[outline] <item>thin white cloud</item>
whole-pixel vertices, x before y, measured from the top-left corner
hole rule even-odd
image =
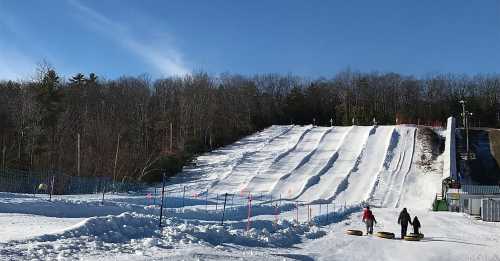
[[[30,58],[16,50],[14,50],[0,46],[0,80],[21,80],[30,78],[34,71],[36,65],[34,61]]]
[[[8,38],[11,42],[17,32],[14,29],[12,23],[9,16],[0,11],[0,28],[3,28],[5,30],[3,33],[5,37],[0,38],[0,80],[20,80],[29,78],[33,71],[35,67],[35,63],[32,59],[22,52],[14,45],[7,41]]]
[[[84,18],[82,21],[94,30],[99,32],[109,37],[118,44],[129,50],[138,56],[144,61],[151,65],[160,73],[167,75],[184,75],[189,73],[182,58],[182,54],[172,46],[162,42],[160,46],[153,44],[147,44],[134,37],[127,28],[127,27],[105,16],[77,0],[70,0],[69,3],[78,10],[79,10]]]

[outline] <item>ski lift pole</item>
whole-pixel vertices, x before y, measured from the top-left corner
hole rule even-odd
[[[160,211],[159,227],[161,230],[162,224],[163,209],[164,203],[164,199],[165,183],[165,172],[163,172],[162,189],[162,197]]]
[[[225,193],[224,197],[224,201],[223,210],[221,224],[223,227],[224,221],[225,211],[227,198],[228,194],[229,193]]]

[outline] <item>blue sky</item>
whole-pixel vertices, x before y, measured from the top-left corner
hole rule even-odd
[[[45,60],[55,67],[63,76],[68,77],[78,72],[94,72],[109,79],[125,75],[149,74],[154,78],[188,73],[194,71],[204,71],[214,74],[229,72],[250,75],[257,73],[290,73],[308,77],[330,77],[347,68],[363,71],[396,72],[420,76],[429,73],[500,73],[500,0],[467,1],[463,0],[419,1],[384,0],[349,1],[289,0],[224,1],[214,0],[185,1],[65,0],[44,1],[30,0],[0,0],[0,79],[13,79],[26,78],[32,75],[37,64]]]

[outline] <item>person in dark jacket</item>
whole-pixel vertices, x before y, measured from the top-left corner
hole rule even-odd
[[[398,220],[398,224],[402,225],[401,226],[401,238],[403,239],[405,235],[406,237],[407,231],[408,223],[412,224],[410,215],[408,213],[406,208],[403,208],[403,209],[400,213]]]
[[[373,227],[374,223],[378,223],[377,222],[369,206],[367,206],[364,211],[363,214],[362,220],[366,225],[367,230],[367,234],[373,234]]]
[[[415,216],[412,222],[413,227],[414,231],[414,234],[419,234],[419,230],[421,226],[421,225],[417,216]]]

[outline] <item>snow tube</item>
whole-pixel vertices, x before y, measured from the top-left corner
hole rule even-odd
[[[381,231],[383,232],[378,232],[375,234],[379,237],[389,239],[393,239],[395,238],[395,234],[390,232],[385,232]]]
[[[411,233],[408,235],[413,236],[417,236],[421,239],[424,238],[424,234],[420,233],[419,234]]]
[[[404,240],[409,241],[420,241],[421,237],[420,239],[420,235],[413,234],[413,235],[412,234],[404,236]]]
[[[346,231],[346,234],[350,235],[361,236],[363,235],[363,232],[359,230],[354,230],[350,229]]]

